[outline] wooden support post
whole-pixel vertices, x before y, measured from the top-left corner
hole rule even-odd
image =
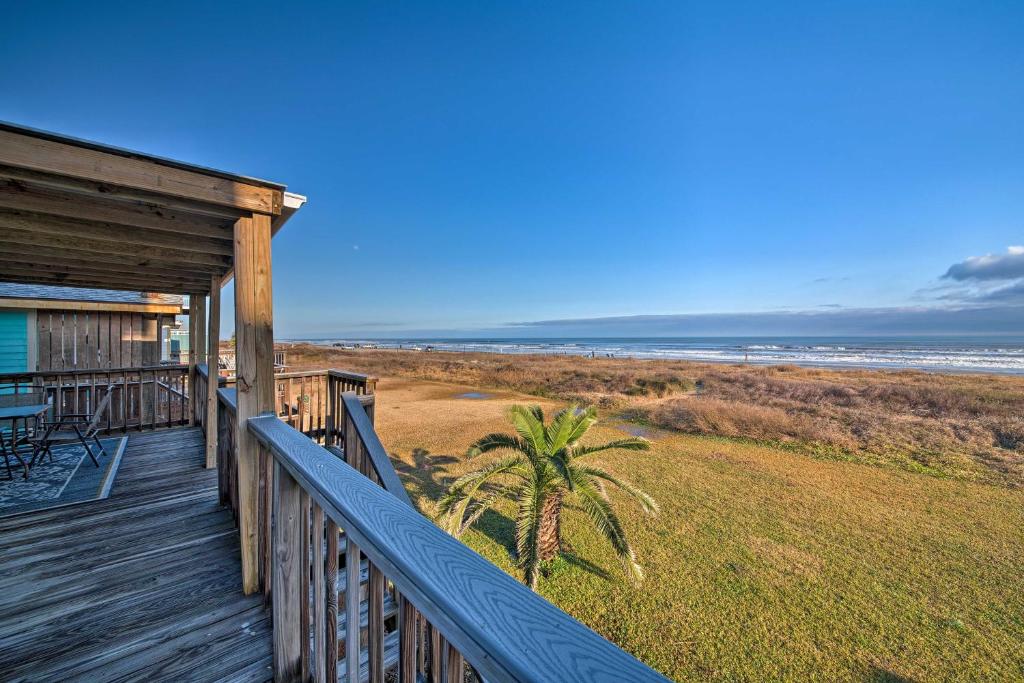
[[[195,388],[198,380],[197,365],[203,363],[206,351],[206,296],[201,294],[190,294],[189,299],[189,347],[188,396],[192,399],[197,395]],[[194,399],[190,400],[189,425],[195,424],[199,409]]]
[[[248,419],[273,409],[273,336],[271,286],[270,217],[260,213],[237,220],[234,226],[235,311],[237,398],[237,467],[243,588],[244,594],[252,594],[259,589],[260,566],[259,561],[258,478],[259,444],[246,428]]]
[[[273,593],[272,609],[273,619],[273,669],[275,681],[284,682],[303,680],[303,651],[308,649],[308,633],[302,634],[302,600],[309,595],[302,596],[303,576],[308,574],[307,559],[302,554],[304,544],[302,538],[303,527],[302,518],[309,513],[303,506],[305,497],[300,486],[283,467],[275,464],[273,507],[274,512],[272,565]]]
[[[217,392],[219,385],[218,359],[219,355],[220,320],[220,278],[216,275],[211,277],[211,286],[207,342],[208,346],[207,360],[208,378],[206,397],[207,402],[205,407],[206,415],[205,423],[206,431],[206,468],[216,468],[217,460],[218,434],[217,414],[218,408]]]

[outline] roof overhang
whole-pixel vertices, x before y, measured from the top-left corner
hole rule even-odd
[[[0,309],[69,310],[86,311],[150,313],[179,315],[184,311],[183,306],[179,305],[155,303],[130,303],[104,302],[68,299],[64,300],[13,298],[0,298]]]
[[[204,294],[233,270],[234,226],[237,220],[257,214],[269,215],[274,234],[304,204],[305,197],[287,192],[284,185],[0,122],[0,281],[184,294]]]

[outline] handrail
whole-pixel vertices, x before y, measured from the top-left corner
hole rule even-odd
[[[518,582],[389,493],[273,415],[269,414],[248,419],[248,429],[281,467],[346,535],[350,552],[363,553],[458,651],[486,680],[610,682],[667,680]],[[350,621],[358,617],[358,600],[353,604],[346,598]],[[275,628],[288,629],[275,613]],[[274,609],[289,610],[277,597]],[[287,575],[275,575],[275,581],[287,581]],[[287,561],[297,562],[293,554]]]
[[[237,413],[237,391],[235,387],[223,387],[218,389],[217,394],[219,401],[225,404],[226,407],[234,413]]]
[[[326,372],[331,376],[338,378],[354,380],[354,381],[369,382],[371,381],[376,382],[377,378],[373,376],[354,372],[334,369],[330,369]]]
[[[41,371],[26,371],[0,374],[0,390],[16,393],[43,391],[53,406],[53,419],[60,419],[64,414],[90,413],[107,394],[114,394],[100,426],[104,432],[153,429],[176,424],[188,424],[193,406],[189,390],[188,364],[166,364],[103,368],[52,369]]]
[[[68,376],[101,375],[107,373],[138,372],[148,372],[160,370],[187,370],[189,366],[185,364],[157,364],[153,365],[84,369],[54,369],[42,371],[28,371],[0,373],[0,383],[4,382],[6,377],[15,377],[19,378],[28,377]]]
[[[341,395],[345,412],[353,427],[362,445],[362,452],[368,457],[381,484],[386,490],[396,496],[410,507],[415,509],[404,486],[399,479],[392,463],[364,409],[360,397],[353,392],[343,392]]]

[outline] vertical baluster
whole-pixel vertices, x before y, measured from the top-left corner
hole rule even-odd
[[[301,628],[302,621],[303,603],[308,601],[308,594],[301,595],[303,582],[299,580],[301,575],[308,575],[308,557],[302,557],[303,544],[301,537],[303,527],[302,520],[304,513],[302,489],[283,467],[275,463],[272,509],[275,519],[272,542],[273,550],[272,559],[273,563],[267,570],[273,581],[272,617],[273,621],[273,668],[275,681],[292,681],[297,679],[302,671],[303,659],[302,652],[308,648],[308,631],[304,634]]]
[[[308,681],[310,676],[310,628],[311,624],[310,605],[310,506],[309,496],[305,490],[300,488],[301,541],[300,546],[301,559],[299,565],[301,570],[300,585],[301,602],[300,611],[300,629],[301,661],[302,681]]]
[[[400,640],[399,651],[399,683],[416,683],[417,645],[417,613],[414,605],[403,596],[399,596],[400,609],[399,614],[399,636]]]
[[[286,405],[286,423],[290,424],[291,426],[296,427],[294,423],[294,413],[293,409],[294,403],[294,391],[293,378],[288,378],[284,380],[285,386],[285,390],[284,394]]]
[[[314,382],[316,393],[316,428],[318,436],[318,442],[323,443],[322,439],[324,435],[325,421],[324,408],[325,404],[324,389],[327,379],[326,372],[322,375],[317,377]]]
[[[383,602],[385,585],[383,573],[373,563],[368,561],[369,570],[368,593],[367,605],[368,613],[367,645],[370,683],[384,683],[384,631]]]
[[[140,368],[137,372],[137,391],[135,395],[136,405],[136,409],[138,416],[137,430],[141,432],[144,428],[143,413],[144,415],[144,400],[143,396],[144,392],[144,373]]]
[[[264,527],[263,521],[266,505],[264,492],[268,489],[268,460],[262,452],[258,455],[256,464],[257,474],[257,538],[258,574],[260,583],[264,594],[265,604],[269,604],[270,597],[269,566],[265,559],[267,556],[265,544],[269,542],[269,537],[263,533]]]
[[[313,599],[313,680],[317,683],[324,683],[326,679],[326,656],[325,639],[327,634],[326,627],[326,612],[327,604],[326,600],[324,542],[324,512],[315,501],[312,505],[312,565]],[[333,584],[329,589],[333,591]]]
[[[265,473],[262,492],[262,516],[257,520],[260,527],[258,534],[265,540],[261,557],[263,566],[266,568],[264,572],[264,585],[265,599],[268,603],[272,600],[273,588],[269,569],[271,557],[271,548],[269,540],[272,530],[272,520],[274,481],[276,474],[272,456],[264,449],[260,449],[260,460],[263,464],[262,468]]]
[[[427,654],[429,645],[428,640],[428,629],[426,619],[420,613],[417,623],[417,638],[419,645],[417,656],[417,670],[420,677],[425,679],[427,672]]]
[[[221,479],[222,492],[221,504],[229,506],[234,513],[230,490],[230,456],[231,440],[230,431],[232,424],[232,418],[224,404],[218,401],[217,413],[218,427],[218,475]]]
[[[448,642],[447,647],[446,674],[447,683],[463,683],[463,659],[462,654]]]
[[[326,398],[325,432],[324,441],[324,446],[329,446],[334,444],[334,438],[335,404],[333,400],[333,389],[335,382],[333,377],[328,373],[325,379],[327,393]]]
[[[112,429],[112,414],[115,408],[113,404],[114,402],[114,397],[112,396],[106,412],[106,431],[109,435]],[[108,369],[106,373],[106,393],[110,394],[113,389],[111,382],[111,374]]]
[[[346,534],[346,589],[345,593],[346,627],[345,641],[346,679],[349,683],[360,683],[359,671],[360,645],[360,572],[361,555],[360,550],[353,540],[350,535]]]
[[[325,653],[324,667],[326,680],[332,683],[337,682],[338,634],[337,630],[338,622],[337,566],[339,555],[339,530],[337,524],[332,519],[328,518],[326,526],[326,550],[324,583],[326,590],[325,600],[326,624],[324,649]]]
[[[122,432],[127,432],[128,426],[128,399],[127,395],[128,391],[128,375],[126,371],[121,371],[120,374],[121,414],[122,428]]]
[[[430,675],[429,679],[430,683],[443,683],[442,674],[442,667],[443,657],[442,653],[443,639],[439,631],[432,625],[429,626],[430,636],[430,646],[429,669]]]

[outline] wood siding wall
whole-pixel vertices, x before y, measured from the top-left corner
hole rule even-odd
[[[161,331],[164,325],[172,324],[175,316],[159,314],[59,310],[38,310],[37,315],[38,371],[85,369],[103,369],[157,365],[161,359]]]

